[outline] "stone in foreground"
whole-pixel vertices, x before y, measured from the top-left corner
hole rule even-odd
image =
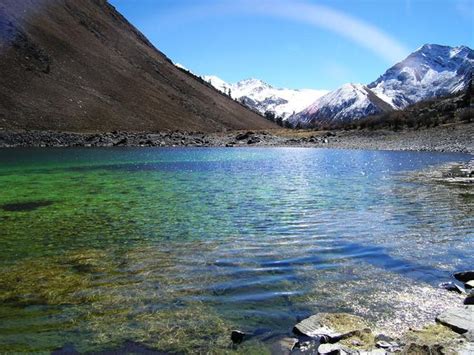
[[[454,276],[457,280],[465,283],[469,281],[474,280],[474,271],[464,271],[462,272],[458,272],[454,274]]]
[[[295,325],[293,332],[296,334],[301,335],[315,339],[322,343],[334,343],[344,339],[353,337],[370,338],[373,344],[373,336],[366,322],[361,318],[353,315],[342,313],[320,313],[307,318]]]
[[[447,310],[436,318],[436,321],[450,328],[454,331],[461,334],[474,330],[474,306],[468,305],[461,308],[456,308]]]

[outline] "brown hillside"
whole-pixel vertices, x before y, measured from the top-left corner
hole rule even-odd
[[[272,123],[246,109],[192,76],[178,69],[105,0],[0,0],[0,129],[28,129],[84,132],[121,130],[134,131],[167,130],[220,131],[226,129],[262,129],[275,127]]]

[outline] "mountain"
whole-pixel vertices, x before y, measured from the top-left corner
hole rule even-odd
[[[232,129],[263,129],[277,126],[223,95],[201,79],[176,67],[165,55],[158,50],[112,6],[104,0],[1,0],[0,8],[0,130],[16,130],[27,129],[84,132],[121,130],[128,131],[187,130],[211,132]]]
[[[474,51],[466,46],[452,47],[430,44],[422,47],[410,55],[406,59],[390,68],[374,82],[366,86],[359,84],[348,84],[318,99],[303,111],[292,116],[289,119],[293,126],[314,126],[353,121],[371,115],[402,109],[414,103],[431,98],[439,97],[464,90],[471,79],[474,71]]]
[[[268,84],[258,79],[246,79],[233,84],[228,83],[216,76],[204,76],[203,79],[208,82],[221,92],[228,94],[230,93],[231,97],[239,101],[248,107],[264,115],[268,111],[275,114],[275,116],[285,119],[294,114],[304,109],[318,98],[329,92],[324,90],[302,89],[297,90],[281,88],[275,88]]]
[[[361,84],[351,84],[344,85],[340,88],[323,96],[301,112],[290,117],[289,120],[292,126],[314,126],[321,122],[327,123],[340,122],[346,122],[351,120],[355,117],[363,117],[377,114],[393,110],[390,105],[375,95],[368,87]]]
[[[397,109],[401,109],[419,101],[431,98],[444,96],[464,89],[472,76],[474,63],[474,51],[465,46],[453,47],[431,44],[427,44],[410,55],[404,60],[386,71],[379,79],[368,85],[370,89]]]

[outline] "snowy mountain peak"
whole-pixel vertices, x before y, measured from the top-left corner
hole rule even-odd
[[[264,114],[271,111],[275,116],[285,119],[291,115],[301,111],[317,99],[329,91],[323,90],[304,89],[296,90],[280,88],[275,88],[262,80],[253,78],[245,79],[233,84],[228,83],[216,76],[204,76],[203,79],[208,82],[220,91],[231,95],[231,97],[238,100],[250,108]]]
[[[465,89],[474,72],[474,51],[468,47],[464,46],[452,47],[434,44],[426,44],[389,69],[375,81],[367,86],[359,84],[345,84],[338,89],[320,98],[307,108],[289,119],[293,126],[299,125],[308,126],[337,121],[349,121],[395,109],[402,109],[409,105],[425,99],[443,96]]]
[[[368,85],[370,89],[397,109],[401,109],[420,100],[442,96],[464,89],[473,72],[474,60],[474,51],[467,46],[452,47],[433,44],[426,44],[411,54],[404,60],[390,68],[374,82]]]
[[[252,78],[248,78],[240,81],[235,84],[236,86],[241,87],[258,87],[273,88],[270,85],[259,79]]]
[[[376,114],[390,110],[391,108],[388,104],[380,99],[369,89],[365,86],[361,84],[348,83],[320,98],[307,108],[298,114],[290,117],[290,121],[293,126],[312,126],[323,123],[331,123],[337,121],[343,122],[370,115]]]

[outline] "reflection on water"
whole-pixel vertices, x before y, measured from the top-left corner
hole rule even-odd
[[[413,172],[447,162],[468,160],[470,156],[454,154],[321,150],[311,149],[20,149],[0,151],[0,218],[2,247],[0,253],[0,349],[7,351],[43,351],[57,349],[69,344],[80,351],[110,349],[131,341],[159,350],[190,352],[229,348],[229,330],[235,327],[279,333],[288,332],[297,319],[319,311],[348,311],[363,315],[376,326],[385,326],[397,333],[403,324],[413,325],[432,319],[440,303],[448,305],[459,297],[435,288],[438,283],[449,278],[452,271],[473,264],[473,202],[471,190],[409,178]]]

